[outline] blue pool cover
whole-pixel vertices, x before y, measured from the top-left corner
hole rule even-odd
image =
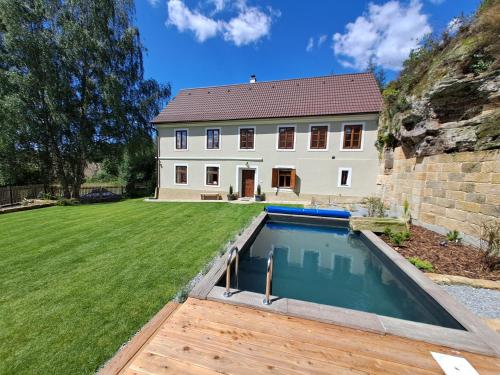
[[[316,209],[304,208],[284,207],[278,206],[268,206],[264,209],[269,213],[285,214],[296,215],[305,215],[312,216],[327,217],[347,219],[350,218],[351,214],[349,211],[333,210]]]

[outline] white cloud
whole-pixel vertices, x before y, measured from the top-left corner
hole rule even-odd
[[[160,2],[160,0],[147,0],[148,2],[151,6],[155,7],[159,6]]]
[[[175,26],[179,31],[183,32],[187,30],[193,32],[199,42],[203,42],[208,39],[221,34],[224,40],[232,42],[237,46],[245,45],[256,42],[262,38],[269,35],[271,30],[271,25],[274,17],[279,17],[280,13],[275,11],[269,7],[266,11],[254,6],[248,6],[245,0],[238,0],[228,7],[228,0],[212,0],[208,1],[213,5],[214,10],[210,16],[204,15],[201,11],[189,9],[182,0],[168,0],[167,4],[168,10],[168,15],[167,24]],[[227,20],[214,18],[214,15],[224,10],[224,14],[226,8],[235,11],[235,15]]]
[[[444,3],[445,0],[429,0],[432,4],[439,5],[443,3]]]
[[[318,38],[318,42],[317,43],[318,47],[322,47],[320,46],[327,40],[328,36],[326,35],[322,35]]]
[[[413,48],[417,48],[421,39],[432,31],[426,15],[422,13],[422,3],[418,0],[413,0],[407,5],[401,4],[398,0],[393,0],[381,5],[370,3],[366,14],[357,18],[354,22],[346,24],[346,33],[336,33],[333,37],[333,49],[340,62],[344,66],[359,69],[365,69],[371,60],[376,64],[391,70],[398,70]]]
[[[213,4],[214,10],[213,14],[220,12],[226,7],[228,0],[209,0],[209,3]]]
[[[313,51],[312,50],[314,47],[314,38],[312,37],[310,37],[307,44],[306,49],[307,52]]]
[[[191,11],[181,0],[169,0],[167,4],[168,8],[168,18],[167,23],[175,26],[181,31],[189,30],[195,33],[196,38],[200,43],[207,39],[215,36],[220,28],[220,24],[212,19],[197,12]]]
[[[255,7],[247,7],[245,6],[237,16],[238,17],[233,18],[228,22],[223,22],[224,34],[224,39],[230,41],[234,42],[235,45],[240,46],[254,42],[269,34],[270,32],[272,20],[271,16],[261,11]]]

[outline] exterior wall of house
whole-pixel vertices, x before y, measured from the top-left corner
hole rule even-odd
[[[451,229],[461,232],[467,242],[477,245],[480,232],[480,227],[483,222],[491,222],[495,220],[500,220],[500,150],[468,152],[464,152],[449,154],[441,154],[424,157],[406,157],[400,146],[392,153],[393,161],[387,169],[387,163],[383,160],[379,181],[383,198],[389,203],[400,207],[405,200],[409,201],[412,218],[431,229],[444,234]]]
[[[378,115],[364,115],[336,117],[265,120],[226,121],[184,124],[164,124],[158,125],[160,148],[160,184],[159,197],[166,199],[200,199],[200,193],[219,192],[225,199],[230,185],[239,193],[241,182],[241,170],[246,169],[255,169],[255,188],[259,183],[267,201],[280,200],[301,200],[358,201],[362,197],[373,194],[376,190],[376,180],[378,173],[378,153],[375,147],[378,119]],[[364,124],[362,150],[342,150],[342,128],[345,123],[360,123]],[[294,191],[272,188],[272,168],[296,168],[297,187]],[[309,150],[309,133],[311,124],[325,124],[329,126],[327,150],[318,151]],[[295,125],[295,150],[277,150],[278,125]],[[255,151],[239,150],[239,127],[255,127]],[[219,128],[221,132],[220,150],[206,150],[206,128]],[[205,167],[212,166],[219,166],[219,186],[205,186]],[[188,129],[188,150],[175,150],[175,129]],[[175,185],[175,165],[188,165],[188,185]],[[339,168],[352,168],[351,187],[338,187]]]

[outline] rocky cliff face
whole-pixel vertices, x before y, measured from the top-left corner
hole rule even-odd
[[[400,145],[408,156],[427,156],[435,154],[500,148],[500,0],[486,1],[471,20],[466,20],[458,33],[452,37],[445,35],[439,40],[428,41],[424,47],[410,56],[398,80],[391,83],[384,92],[386,107],[380,121],[379,147],[387,149]]]

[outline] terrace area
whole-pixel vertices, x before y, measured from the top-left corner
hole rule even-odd
[[[156,320],[155,327],[149,327],[149,333],[140,334],[102,371],[101,375],[114,373],[131,374],[166,374],[173,373],[196,374],[265,374],[270,373],[313,374],[443,374],[442,370],[432,356],[433,352],[465,357],[480,374],[497,374],[500,370],[500,359],[451,349],[445,347],[395,336],[363,331],[325,323],[298,318],[260,310],[213,301],[190,298],[167,316]]]

